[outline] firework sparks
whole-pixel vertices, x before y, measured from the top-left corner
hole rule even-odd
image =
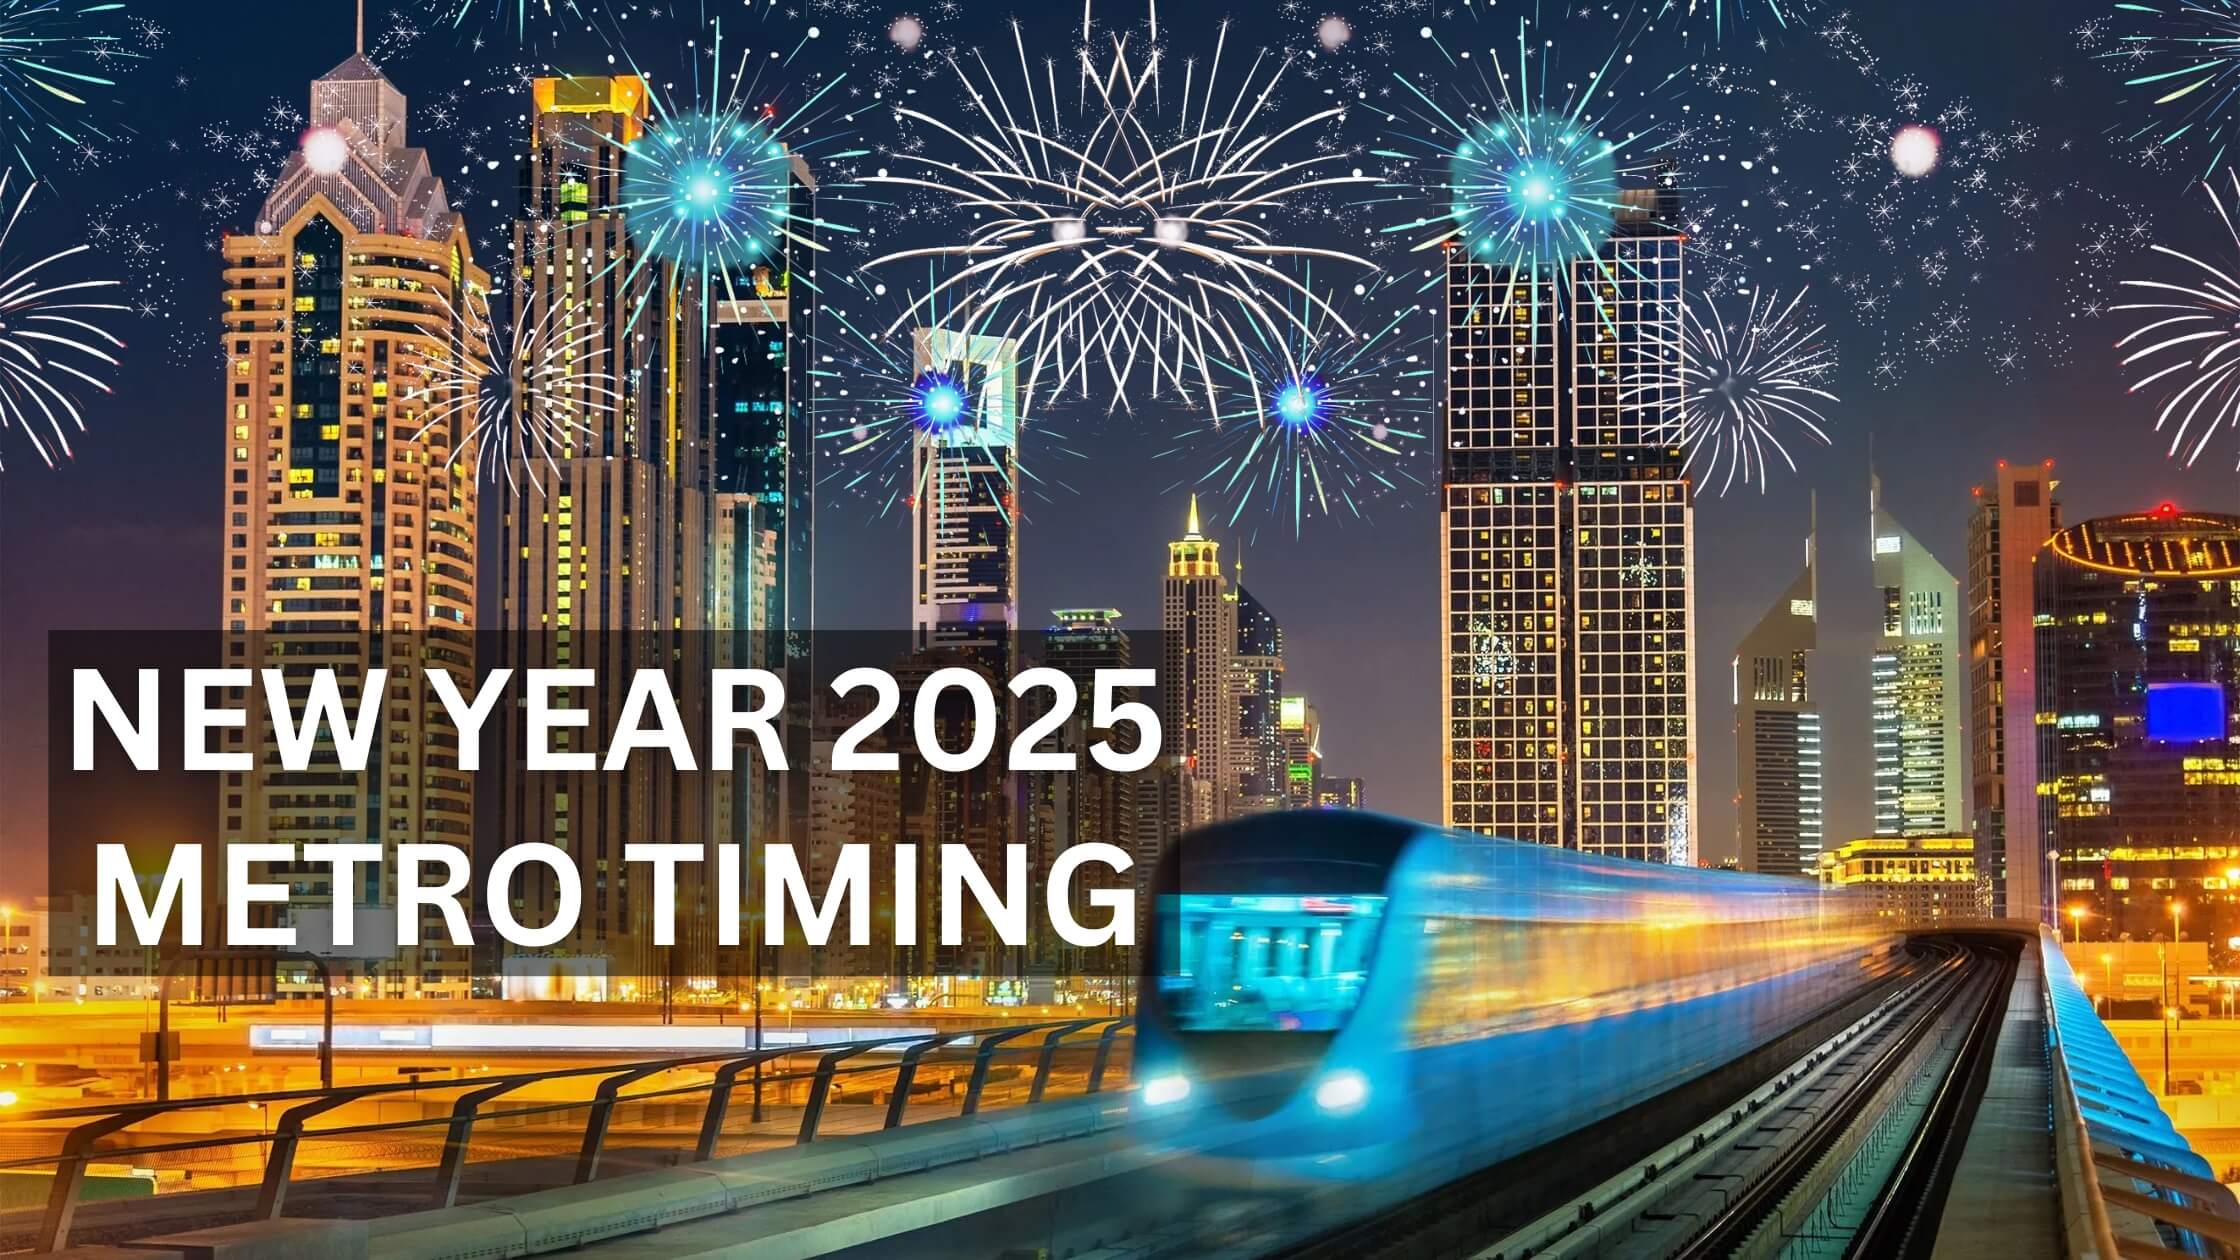
[[[1221,405],[1203,425],[1178,435],[1178,444],[1160,454],[1209,460],[1188,483],[1192,488],[1217,492],[1231,504],[1230,524],[1262,505],[1272,515],[1288,517],[1295,537],[1309,517],[1364,517],[1371,500],[1401,493],[1419,479],[1404,466],[1409,444],[1420,442],[1431,429],[1436,371],[1429,339],[1414,331],[1427,323],[1423,305],[1403,300],[1380,324],[1351,331],[1333,312],[1257,328],[1246,355],[1218,362]],[[1363,285],[1361,295],[1379,301],[1390,286]]]
[[[1020,92],[1007,93],[1001,77],[979,53],[944,59],[969,100],[968,116],[952,121],[906,105],[895,108],[898,124],[928,133],[953,155],[929,155],[913,144],[888,155],[904,169],[865,180],[929,195],[972,226],[963,242],[887,254],[866,265],[872,268],[918,257],[961,264],[919,299],[921,305],[951,300],[968,324],[1022,343],[1025,400],[1110,389],[1110,408],[1125,408],[1139,375],[1154,395],[1167,387],[1215,407],[1215,360],[1241,357],[1254,328],[1302,318],[1320,302],[1277,262],[1326,257],[1371,270],[1365,258],[1285,242],[1268,221],[1314,191],[1373,179],[1343,168],[1343,152],[1294,150],[1307,138],[1345,117],[1339,104],[1287,120],[1272,107],[1291,58],[1263,51],[1228,90],[1222,77],[1229,29],[1221,26],[1210,58],[1166,66],[1154,8],[1146,43],[1095,31],[1086,9],[1073,80],[1061,94],[1058,61],[1031,59],[1021,28],[1013,26]],[[887,331],[924,318],[913,308]]]
[[[55,150],[76,151],[95,140],[110,141],[117,137],[81,112],[89,105],[86,94],[116,87],[106,70],[122,59],[138,59],[123,35],[102,26],[103,21],[123,21],[123,4],[68,5],[52,0],[0,0],[0,97],[6,100],[0,123],[21,166],[36,174],[35,156]]]
[[[79,396],[87,387],[106,395],[111,389],[96,373],[119,365],[110,350],[124,347],[121,340],[95,322],[107,313],[129,311],[128,305],[80,300],[92,291],[117,287],[115,280],[66,280],[48,273],[47,267],[91,249],[83,243],[18,266],[7,243],[38,185],[28,183],[0,231],[0,268],[8,274],[0,283],[0,428],[17,428],[47,467],[72,456],[71,433],[86,431]],[[0,202],[4,202],[11,173],[0,173]]]
[[[602,332],[579,302],[550,302],[514,320],[510,332],[501,335],[494,325],[488,292],[472,286],[458,304],[447,302],[448,328],[443,356],[428,361],[417,397],[425,406],[415,442],[442,425],[462,427],[452,444],[454,462],[473,456],[480,476],[518,488],[517,473],[542,491],[539,464],[557,473],[557,462],[580,436],[595,436],[597,431],[585,417],[613,413],[622,401],[618,383],[606,366]]]
[[[2200,151],[2204,179],[2224,165],[2234,127],[2233,107],[2240,88],[2240,0],[2168,0],[2160,4],[2120,3],[2114,6],[2140,27],[2118,35],[2095,55],[2118,66],[2126,88],[2137,89],[2146,100],[2150,115],[2134,128],[2119,132],[2126,140],[2143,144],[2158,154],[2183,144]]]
[[[1687,449],[1687,470],[1701,472],[1707,485],[1716,478],[1721,496],[1738,483],[1765,489],[1775,457],[1793,473],[1796,466],[1787,443],[1802,437],[1828,445],[1828,422],[1821,405],[1840,401],[1826,387],[1838,364],[1835,348],[1803,303],[1808,289],[1783,302],[1777,292],[1755,291],[1740,318],[1729,321],[1709,295],[1684,308],[1679,349],[1679,404],[1673,437]],[[1628,383],[1621,400],[1629,404],[1649,395],[1668,396],[1674,384],[1668,374]]]
[[[1663,12],[1681,12],[1688,20],[1709,13],[1715,38],[1723,39],[1728,30],[1750,23],[1755,18],[1768,18],[1775,27],[1788,28],[1792,20],[1808,15],[1811,0],[1665,0]]]
[[[2156,243],[2152,251],[2184,265],[2175,278],[2123,280],[2123,287],[2140,290],[2143,300],[2111,306],[2110,310],[2136,314],[2144,321],[2115,344],[2126,353],[2122,365],[2146,372],[2130,386],[2129,393],[2159,388],[2165,396],[2155,422],[2156,432],[2171,431],[2168,454],[2192,465],[2222,429],[2240,426],[2240,278],[2240,235],[2228,205],[2210,184],[2202,185],[2234,245],[2233,258],[2220,265]],[[2235,197],[2240,197],[2240,172],[2230,173]]]

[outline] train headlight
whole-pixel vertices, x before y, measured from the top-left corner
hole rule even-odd
[[[1317,1084],[1314,1091],[1314,1100],[1318,1109],[1329,1115],[1347,1115],[1359,1110],[1368,1100],[1369,1086],[1366,1078],[1359,1070],[1344,1069],[1326,1074]]]
[[[1144,1104],[1148,1106],[1163,1106],[1182,1101],[1188,1097],[1192,1089],[1189,1077],[1179,1074],[1169,1074],[1151,1078],[1145,1082],[1141,1092]]]

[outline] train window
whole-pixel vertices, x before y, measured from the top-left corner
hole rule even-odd
[[[1161,898],[1160,912],[1170,928],[1173,945],[1159,983],[1162,1003],[1175,1029],[1187,1032],[1270,1031],[1330,1032],[1341,1028],[1359,1000],[1387,900],[1382,895],[1232,895],[1195,893]]]

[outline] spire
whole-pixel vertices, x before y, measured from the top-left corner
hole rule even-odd
[[[1186,534],[1186,538],[1193,539],[1202,537],[1200,517],[1197,500],[1197,496],[1193,493],[1190,498]]]
[[[356,24],[355,51],[357,55],[363,56],[365,48],[364,35],[364,0],[357,0],[356,9]]]

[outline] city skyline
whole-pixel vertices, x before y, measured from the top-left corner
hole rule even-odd
[[[1808,490],[1821,490],[1826,533],[1824,653],[1857,652],[1856,574],[1844,572],[1867,548],[1856,532],[1860,448],[1873,431],[1886,454],[1909,439],[1939,453],[1917,471],[1886,469],[1891,498],[1950,568],[1962,553],[1965,480],[1926,472],[1943,465],[1975,470],[1997,455],[2045,453],[2095,471],[2068,491],[2085,510],[2108,513],[2168,499],[2214,507],[2223,475],[2208,461],[2191,471],[2165,462],[2139,436],[2150,422],[2142,403],[2126,402],[2108,373],[2055,372],[2009,383],[1945,361],[1886,394],[1847,394],[1834,448],[1799,450],[1800,475],[1776,482],[1763,499],[1734,497],[1698,508],[1699,545],[1730,553],[1780,518],[1798,519]],[[80,624],[193,624],[197,600],[218,549],[194,505],[161,488],[156,456],[172,430],[192,429],[191,408],[165,420],[171,394],[186,396],[196,369],[166,370],[162,387],[121,380],[118,407],[150,417],[113,423],[116,440],[83,442],[76,465],[52,477],[11,465],[0,509],[10,517],[0,568],[12,604],[28,613],[10,641],[9,694],[36,701],[44,682],[22,672],[42,655],[35,627]],[[1430,569],[1409,560],[1429,526],[1421,497],[1407,508],[1382,511],[1372,526],[1318,526],[1302,544],[1272,536],[1250,519],[1230,525],[1219,506],[1209,511],[1215,533],[1250,541],[1256,588],[1285,613],[1292,665],[1332,716],[1331,758],[1366,774],[1379,804],[1423,817],[1436,809],[1435,748],[1414,719],[1437,675],[1416,660],[1424,635],[1395,610],[1421,607]],[[1185,490],[1168,486],[1172,475],[1114,456],[1131,475],[1083,484],[1026,506],[1037,541],[1025,552],[1022,595],[1030,607],[1082,604],[1153,607],[1142,579],[1077,563],[1108,545],[1113,521],[1164,521],[1179,512]],[[1704,579],[1718,584],[1699,643],[1696,684],[1708,704],[1725,689],[1712,683],[1745,626],[1739,610],[1717,625],[1725,607],[1759,608],[1780,593],[1774,578],[1732,565]],[[834,563],[866,574],[901,573],[890,546],[895,523],[823,505]],[[79,568],[97,571],[149,555],[149,578],[128,595],[90,588],[93,572],[59,571],[37,557],[61,544],[115,557]],[[1865,680],[1827,669],[1831,761],[1858,751]],[[1719,810],[1733,776],[1722,704],[1703,713],[1699,779]],[[884,577],[861,583],[875,594],[859,599],[844,587],[819,591],[820,612],[841,624],[874,624],[893,615]],[[333,54],[307,55],[291,42],[262,79],[233,88],[246,101],[276,94],[331,65]],[[1864,834],[1856,786],[1829,783],[1830,835]],[[137,505],[145,526],[72,506],[88,486]],[[407,59],[396,72],[405,91],[442,81],[440,75]],[[8,823],[12,851],[34,850],[36,819]],[[1353,662],[1391,657],[1386,680],[1356,680]],[[1957,435],[1936,420],[1948,411],[1984,417]],[[1321,595],[1340,573],[1359,598],[1340,604]],[[17,795],[34,789],[37,759],[8,779]],[[1732,823],[1713,816],[1702,829],[1712,854]],[[2066,414],[2078,417],[2050,439],[2034,427]],[[1140,545],[1156,549],[1167,527],[1146,526]],[[2039,43],[2034,55],[2058,63],[2063,50]],[[1908,49],[1915,62],[1936,63],[1936,50]],[[2095,398],[2089,422],[2072,399]],[[447,137],[428,141],[433,152],[457,143]],[[1974,401],[1987,393],[2003,400],[1994,408]]]

